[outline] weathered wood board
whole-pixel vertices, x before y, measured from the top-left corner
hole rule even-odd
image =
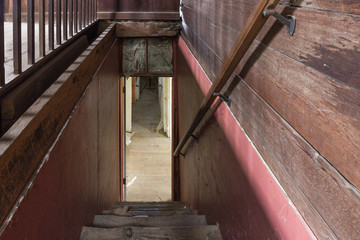
[[[237,68],[237,86],[231,95],[232,101],[231,110],[297,207],[318,237],[343,238],[358,238],[360,229],[358,222],[360,218],[359,206],[360,170],[360,116],[359,73],[360,4],[353,1],[292,1],[283,0],[277,10],[284,15],[290,14],[296,16],[297,24],[294,37],[290,37],[285,28],[274,19],[270,19],[258,36],[245,58]],[[187,39],[194,53],[211,80],[215,78],[240,32],[254,5],[252,1],[246,0],[236,1],[196,1],[184,0],[182,9],[183,23],[182,36]]]
[[[116,36],[119,37],[170,37],[177,36],[182,26],[180,21],[144,21],[140,22],[136,21],[126,21],[122,22],[116,22]]]

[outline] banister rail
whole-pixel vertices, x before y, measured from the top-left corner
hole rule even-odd
[[[182,149],[197,127],[217,97],[213,93],[220,93],[220,92],[243,57],[267,20],[267,17],[264,17],[263,12],[270,7],[275,8],[279,1],[280,0],[260,0],[256,6],[250,17],[244,27],[240,35],[236,41],[221,69],[213,84],[206,95],[192,123],[179,143],[173,154],[175,158],[178,157]]]

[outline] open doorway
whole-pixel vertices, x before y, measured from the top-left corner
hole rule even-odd
[[[126,178],[125,185],[125,197],[126,201],[169,201],[172,197],[171,181],[172,167],[171,145],[172,123],[172,77],[129,77],[125,79],[125,125],[126,133],[125,140],[126,144],[125,149],[125,165],[124,177]]]

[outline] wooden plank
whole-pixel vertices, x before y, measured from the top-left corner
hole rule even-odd
[[[126,217],[107,215],[96,215],[94,219],[93,226],[96,227],[102,227],[111,228],[127,226],[151,227],[172,226],[186,226],[207,225],[205,216],[201,215],[202,216],[194,215],[182,216],[178,216],[152,217],[141,218],[131,217]]]
[[[118,20],[180,20],[180,17],[179,12],[139,12],[133,11],[135,12],[97,12],[97,17],[101,19]]]
[[[80,240],[85,240],[110,239],[128,240],[143,239],[168,239],[177,240],[184,239],[201,240],[205,239],[212,240],[221,240],[222,238],[218,226],[189,226],[187,227],[133,227],[115,228],[107,229],[87,227],[83,227],[80,238]]]
[[[45,1],[43,0],[39,0],[39,46],[40,56],[43,57],[45,56],[45,51],[46,53],[45,46]]]
[[[27,0],[27,46],[28,64],[30,65],[34,63],[35,61],[35,33],[34,14],[34,0]]]
[[[5,84],[5,76],[4,59],[5,59],[4,54],[4,1],[1,1],[0,4],[0,87],[4,86]]]
[[[104,209],[103,214],[107,215],[126,216],[131,216],[129,217],[136,216],[164,216],[183,215],[197,215],[197,211],[196,211],[189,209],[169,210],[165,210],[161,211],[153,210],[145,211],[147,210],[134,210],[124,211],[124,209],[120,208],[116,208],[114,209],[109,210],[105,210]]]
[[[320,239],[328,237],[330,239],[353,239],[360,235],[360,203],[357,190],[354,188],[346,190],[349,185],[345,179],[315,150],[278,115],[247,85],[242,81],[236,88],[232,95],[233,103],[231,109],[242,126],[254,143],[260,153],[265,159],[285,190],[314,232]],[[257,115],[261,112],[261,118]]]
[[[311,9],[280,6],[276,9],[284,15],[295,15],[297,20],[296,34],[290,38],[284,26],[271,17],[257,37],[259,41],[301,61],[314,68],[348,85],[360,90],[360,84],[356,77],[360,74],[357,64],[360,60],[360,50],[356,48],[359,44],[360,33],[356,30],[360,27],[360,22],[356,16],[340,14],[332,12],[319,11]],[[249,13],[245,7],[234,8],[240,17],[235,19],[227,8],[232,9],[230,3],[226,0],[227,4],[223,3],[224,6],[216,6],[216,13],[224,16],[221,24],[214,20],[217,16],[211,4],[202,4],[200,9],[200,5],[193,2],[188,2],[183,8],[183,16],[190,29],[194,32],[208,45],[224,60],[230,51],[235,38],[239,35],[245,20]],[[251,0],[243,0],[242,3],[247,5],[251,4]],[[217,41],[220,32],[224,41]],[[347,29],[345,38],[343,29]],[[338,24],[333,24],[334,20]],[[348,26],[354,26],[349,29]],[[333,64],[336,60],[337,64]]]
[[[358,221],[360,201],[357,189],[351,186],[345,178],[335,169],[289,125],[275,112],[263,101],[261,97],[254,97],[251,93],[256,94],[253,90],[243,90],[248,84],[243,85],[238,78],[240,85],[231,95],[232,99],[231,110],[268,164],[283,187],[310,226],[320,239],[325,236],[332,236],[337,239],[333,232],[341,238],[350,238],[358,234],[359,229],[350,222]],[[265,55],[262,50],[263,65],[270,62],[274,62],[274,59],[270,60],[268,56],[274,54],[273,52]],[[259,67],[253,70],[264,76]],[[350,219],[345,216],[352,212]],[[296,65],[295,69],[298,72],[300,68]],[[337,220],[333,218],[334,214],[338,216]],[[275,53],[274,58],[280,59]],[[266,67],[263,71],[270,72]],[[269,85],[263,88],[270,89]],[[300,72],[307,72],[305,69]],[[274,93],[275,96],[280,93]],[[354,212],[350,209],[356,209]]]
[[[21,41],[21,0],[13,0],[13,60],[14,74],[20,74],[22,71],[22,62]]]
[[[242,31],[239,37],[236,41],[229,55],[226,59],[221,69],[208,93],[206,95],[196,116],[178,145],[174,153],[174,157],[178,156],[182,148],[190,137],[192,133],[196,128],[201,120],[212,104],[216,98],[212,93],[219,93],[222,89],[240,61],[250,46],[265,23],[267,19],[263,17],[262,13],[269,5],[276,6],[279,0],[275,0],[273,1],[259,1],[247,22]]]
[[[55,0],[57,1],[56,10],[56,43],[57,45],[61,45],[62,40],[60,39],[62,38],[61,35],[61,11],[62,13],[61,6],[61,1],[63,0]]]
[[[151,12],[156,11],[167,12],[171,12],[178,11],[179,7],[179,0],[166,0],[146,1],[142,1],[124,0],[120,1],[114,0],[101,0],[103,1],[98,1],[99,10],[100,12],[107,11],[136,11]]]
[[[48,7],[48,24],[49,30],[48,29],[49,37],[48,35],[49,42],[49,48],[50,50],[54,50],[54,0],[49,0]]]
[[[163,37],[167,36],[170,37],[178,35],[181,28],[181,21],[146,21],[142,22],[134,21],[128,21],[124,22],[118,22],[116,26],[116,33],[117,37]]]
[[[3,222],[24,187],[38,165],[59,133],[73,109],[79,98],[83,93],[92,77],[96,72],[106,54],[115,40],[115,24],[109,26],[89,48],[82,55],[70,69],[75,69],[70,73],[66,73],[55,82],[44,94],[54,96],[41,98],[7,131],[0,141],[0,160],[2,163],[0,166],[0,183],[1,181],[0,190],[0,222]],[[22,151],[17,150],[22,149]]]
[[[282,0],[280,3],[283,5],[294,6],[304,8],[306,8],[324,10],[330,12],[338,12],[350,14],[355,14],[359,15],[360,13],[360,3],[357,1],[351,1],[335,0],[331,1],[325,0],[305,0],[307,1],[299,0]]]
[[[155,206],[159,207],[164,206],[174,206],[172,205],[179,206],[185,206],[184,203],[183,203],[179,201],[158,202],[145,202],[139,201],[141,202],[115,202],[117,203],[113,206]]]
[[[347,54],[349,56],[339,60],[339,66],[335,66],[338,75],[345,75],[339,83],[315,70],[289,58],[285,55],[295,55],[290,52],[308,52],[308,55],[317,55],[306,50],[310,45],[317,44],[314,36],[308,36],[306,32],[310,32],[310,28],[298,24],[299,37],[289,38],[284,30],[277,34],[273,32],[277,27],[268,30],[267,24],[259,35],[265,36],[264,33],[272,33],[264,38],[269,45],[285,52],[284,56],[275,51],[277,58],[273,57],[271,59],[279,64],[278,58],[281,59],[281,68],[277,68],[274,64],[270,64],[261,57],[265,48],[268,52],[273,48],[266,48],[262,43],[252,57],[251,62],[247,64],[247,68],[253,70],[251,80],[247,81],[248,77],[244,80],[248,82],[258,79],[251,84],[272,106],[314,146],[354,184],[359,188],[359,171],[355,170],[358,163],[357,159],[359,139],[358,115],[357,106],[358,92],[340,82],[349,80],[352,71],[356,73],[360,70],[356,67],[360,55],[356,52]],[[213,41],[211,36],[215,36],[222,31],[221,28],[214,28],[212,24],[207,24],[208,18],[204,18],[197,24],[187,21],[189,28],[193,28],[200,35],[193,38],[202,40],[193,40],[199,51],[206,44],[212,49],[201,50],[202,59],[207,63],[205,69],[213,70],[210,76],[217,72],[222,63],[222,59],[216,61],[216,56],[222,56],[228,47],[223,47],[216,42],[227,42],[228,38],[223,41]],[[283,90],[287,89],[287,95],[280,95],[279,83],[273,73],[269,75],[269,71],[274,71],[278,73],[285,84],[285,79],[302,79],[294,85],[280,86]],[[341,22],[336,15],[331,13],[331,17],[315,11],[299,10],[299,14],[306,23],[305,16],[313,15],[316,19],[322,18],[335,19]],[[287,70],[289,63],[296,64],[298,69],[301,65],[305,70],[293,76]],[[351,49],[358,40],[356,30],[349,30],[349,43]],[[259,42],[257,42],[239,67],[237,71],[247,62],[252,52],[256,49]],[[341,19],[348,23],[357,24],[352,17],[342,16]],[[299,107],[298,99],[307,99],[304,108]],[[231,30],[222,35],[235,37],[237,33]],[[290,101],[295,108],[291,110],[282,103]],[[345,28],[339,23],[340,27],[335,33],[336,39],[340,39],[340,28]],[[274,89],[279,92],[269,95],[268,89]],[[339,46],[340,42],[333,41],[333,47]],[[194,15],[194,12],[185,13],[185,17]],[[326,29],[323,36],[332,35]],[[323,141],[322,135],[329,137],[328,141]],[[310,72],[312,77],[308,79],[306,72]],[[344,129],[344,132],[334,131],[334,129]],[[357,84],[355,74],[352,82]],[[323,64],[323,59],[318,61],[318,65]],[[302,48],[296,45],[302,45],[301,41],[305,42]],[[314,38],[312,42],[306,42],[310,38]],[[329,40],[327,48],[332,48]],[[304,92],[304,87],[312,89]],[[341,161],[345,157],[347,165]],[[263,79],[272,79],[270,83]],[[262,81],[266,82],[265,85],[260,86]],[[310,113],[310,115],[305,115],[303,111]],[[339,106],[333,106],[334,101]],[[286,84],[295,83],[294,80]],[[247,74],[245,69],[242,75]],[[298,98],[291,97],[295,94]],[[306,11],[303,15],[300,11]],[[195,41],[201,41],[200,45]],[[268,67],[266,71],[263,66]],[[274,40],[270,39],[275,35]],[[254,67],[255,62],[258,67]],[[314,84],[310,88],[309,84]],[[349,69],[349,71],[340,69]],[[317,85],[319,88],[313,87]]]

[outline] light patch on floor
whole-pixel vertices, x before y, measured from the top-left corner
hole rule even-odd
[[[166,201],[171,200],[171,139],[160,133],[156,133],[156,128],[160,121],[160,107],[158,101],[157,93],[155,89],[144,89],[138,101],[133,104],[133,120],[132,131],[134,134],[131,139],[131,143],[127,146],[126,153],[126,174],[127,186],[126,201]]]

